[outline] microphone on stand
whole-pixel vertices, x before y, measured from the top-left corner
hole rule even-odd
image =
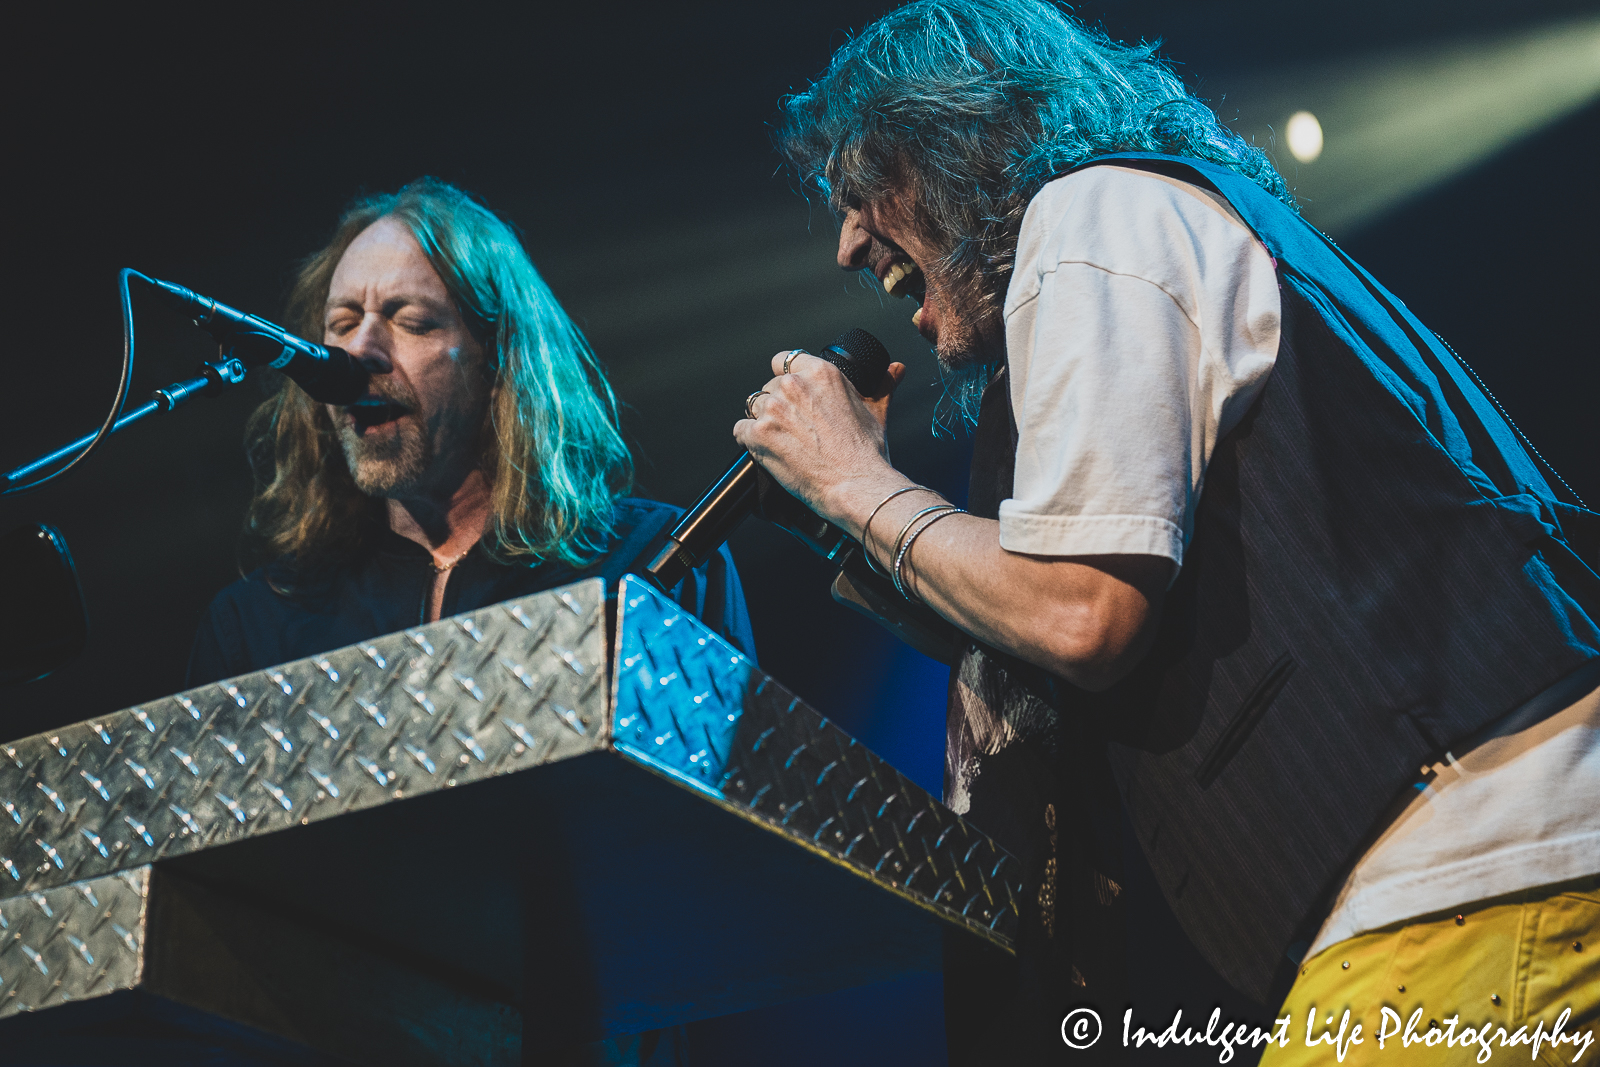
[[[646,575],[663,591],[672,589],[690,570],[707,560],[727,539],[740,522],[757,508],[762,496],[761,469],[747,452],[695,504],[672,532],[666,545],[646,569]],[[835,365],[863,396],[879,388],[891,359],[881,342],[865,330],[853,328],[840,335],[827,349],[815,354]],[[787,510],[803,511],[821,531],[833,529],[796,502]],[[770,489],[781,492],[774,482]]]
[[[266,320],[242,312],[176,284],[156,279],[147,280],[184,309],[200,327],[206,330],[248,368],[263,366],[282,371],[317,401],[337,405],[351,404],[366,393],[369,374],[346,350],[307,341]]]

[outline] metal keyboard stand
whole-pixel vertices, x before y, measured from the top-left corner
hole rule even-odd
[[[45,1049],[152,1024],[236,1043],[259,1063],[518,1064],[522,1048],[633,1033],[936,968],[947,931],[1011,951],[1021,879],[1016,861],[644,583],[628,577],[620,587],[610,656],[605,591],[599,579],[523,598],[0,746],[0,1047]]]

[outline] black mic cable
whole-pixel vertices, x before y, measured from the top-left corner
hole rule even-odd
[[[684,516],[657,557],[646,567],[646,574],[662,591],[670,590],[692,569],[701,564],[726,541],[740,522],[757,508],[761,471],[747,452],[722,476]],[[879,340],[866,331],[855,327],[840,335],[829,347],[815,354],[835,365],[860,394],[869,395],[881,385],[890,363],[889,353]],[[817,518],[819,526],[829,526]]]
[[[350,404],[365,393],[369,376],[366,370],[344,350],[307,341],[264,319],[243,313],[178,285],[150,277],[126,267],[117,275],[123,330],[123,355],[119,381],[111,408],[96,431],[0,476],[0,498],[32,492],[59,478],[86,460],[110,435],[158,411],[170,411],[194,395],[207,395],[243,379],[247,367],[266,366],[282,371],[321,403]],[[217,361],[203,365],[201,375],[154,391],[150,400],[134,410],[124,411],[132,378],[135,348],[133,315],[128,280],[139,279],[171,299],[216,338],[225,355]],[[67,461],[48,474],[25,481],[31,474],[62,461]]]

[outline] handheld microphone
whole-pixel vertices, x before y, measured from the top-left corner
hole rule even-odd
[[[646,569],[646,575],[661,589],[670,590],[693,568],[701,564],[727,540],[739,523],[757,507],[760,490],[760,468],[747,452],[695,504],[672,532],[666,545]],[[879,387],[891,361],[882,343],[865,330],[852,327],[817,355],[835,365],[858,391],[865,395]],[[812,516],[821,527],[828,525]]]
[[[264,366],[279,370],[300,385],[316,401],[338,405],[351,404],[366,392],[369,374],[346,350],[307,341],[264,319],[237,310],[168,281],[151,279],[152,284],[179,304],[198,326],[212,334],[220,344],[249,368]]]

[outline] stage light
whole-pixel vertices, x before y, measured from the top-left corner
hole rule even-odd
[[[1297,160],[1303,163],[1313,163],[1322,153],[1324,141],[1322,127],[1315,115],[1308,111],[1301,110],[1297,112],[1289,118],[1285,127],[1285,134],[1290,151]]]
[[[1355,232],[1410,199],[1480,163],[1519,140],[1581,108],[1600,95],[1600,16],[1588,15],[1492,35],[1447,40],[1283,68],[1209,77],[1197,88],[1230,126],[1269,153],[1287,180],[1308,220],[1335,237]],[[1322,131],[1334,131],[1325,143]]]

